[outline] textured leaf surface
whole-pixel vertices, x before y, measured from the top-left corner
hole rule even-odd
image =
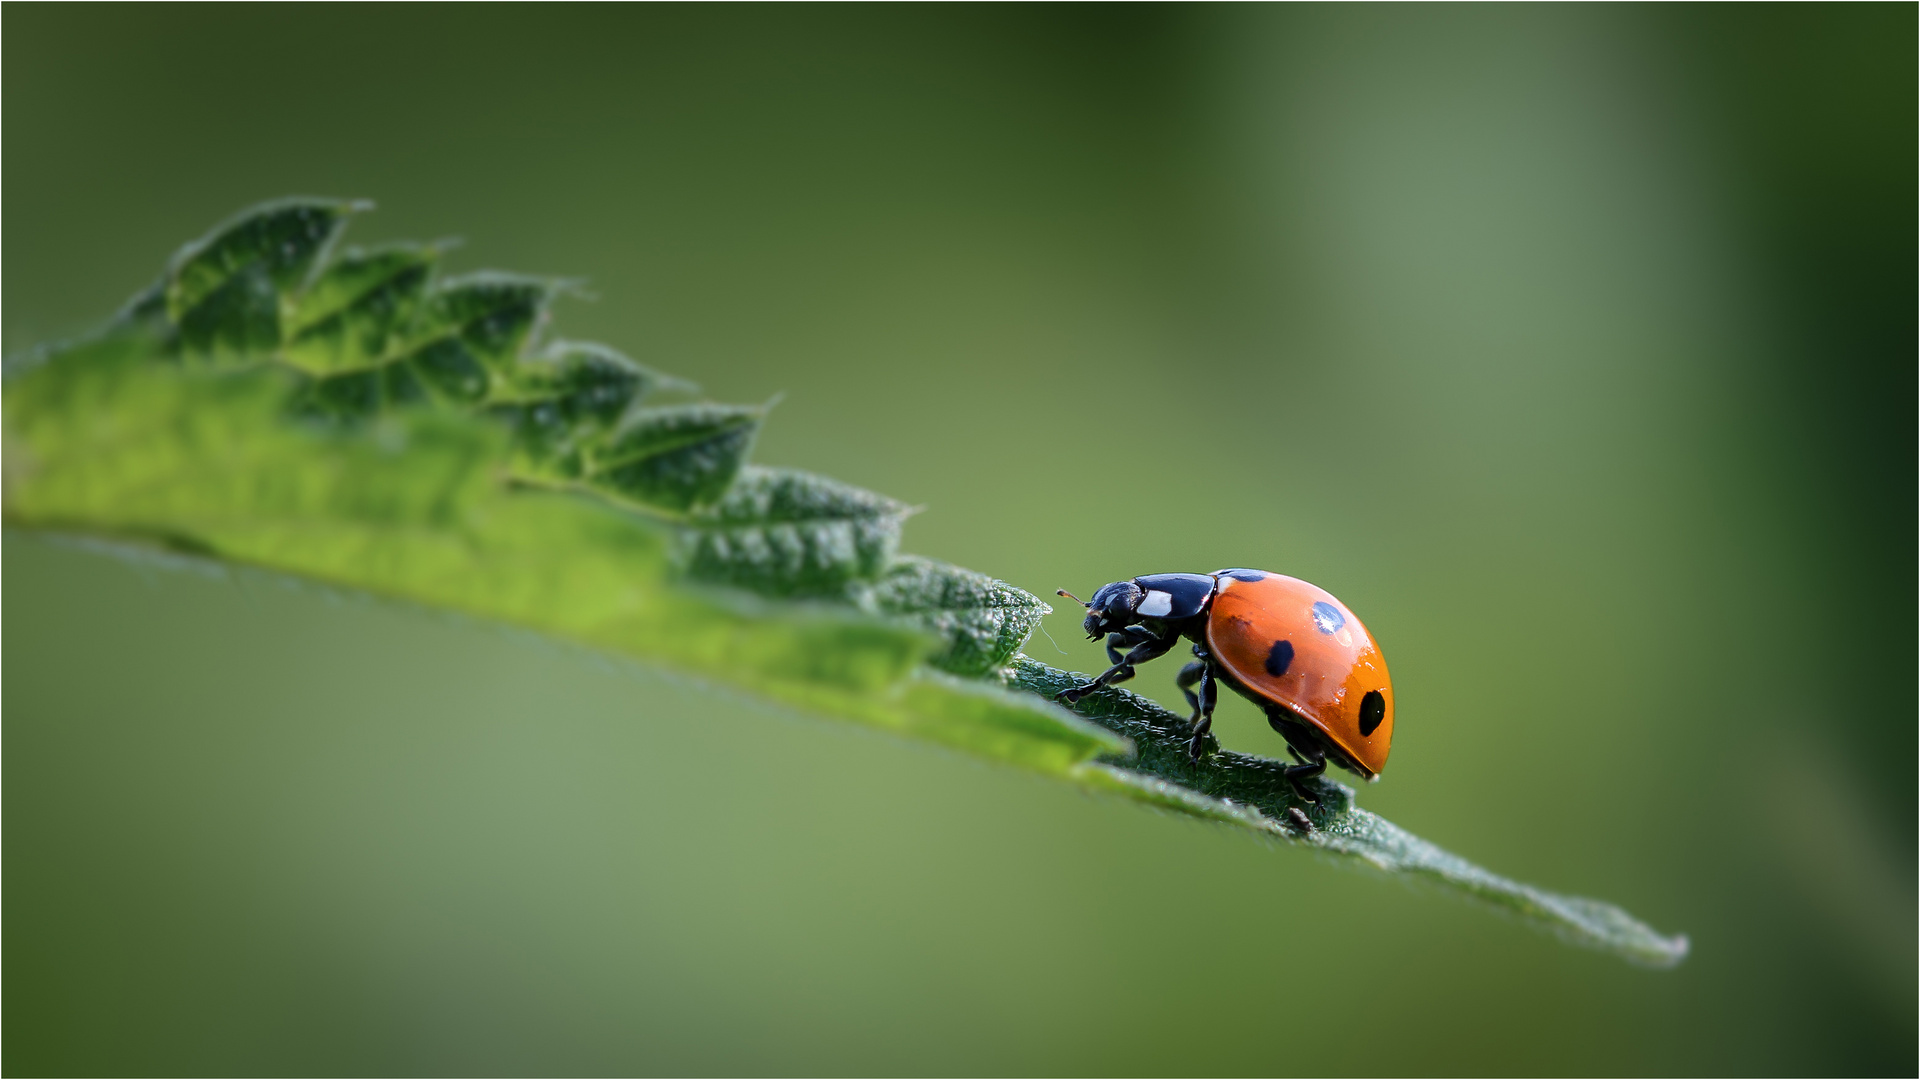
[[[692,393],[697,389],[690,384],[655,371],[598,342],[553,342],[540,355],[520,361],[490,399],[493,413],[510,426],[525,466],[569,478],[578,478],[583,470],[582,455],[588,446],[611,430],[629,409],[658,392]]]
[[[872,588],[865,601],[878,612],[918,625],[947,643],[944,649],[929,659],[935,665],[956,674],[984,675],[1009,662],[1051,607],[1029,593],[991,577],[934,560],[910,557],[895,562]]]
[[[1157,806],[1254,830],[1481,899],[1584,944],[1657,966],[1679,961],[1686,939],[1663,937],[1611,905],[1549,893],[1490,874],[1355,807],[1352,789],[1321,779],[1319,804],[1299,803],[1276,761],[1218,750],[1190,762],[1183,719],[1120,689],[1091,694],[1069,713],[1052,696],[1084,679],[1018,655],[1048,605],[1016,586],[942,562],[896,554],[908,506],[822,476],[746,463],[767,406],[644,403],[653,392],[692,389],[595,343],[557,343],[530,354],[558,286],[549,280],[486,273],[434,284],[435,250],[404,246],[325,257],[353,203],[307,199],[266,205],[177,255],[160,285],[135,298],[108,334],[10,366],[4,399],[5,518],[9,525],[114,537],[133,552],[158,548],[250,564],[505,621],[733,683],[801,708],[912,735]]]
[[[287,317],[287,341],[281,352],[290,364],[318,376],[380,366],[398,358],[414,335],[439,252],[430,246],[406,245],[368,251],[348,250],[293,301]]]
[[[1312,804],[1298,798],[1283,777],[1284,762],[1219,749],[1216,741],[1197,764],[1187,756],[1188,722],[1147,699],[1118,688],[1106,688],[1084,697],[1074,711],[1129,740],[1135,755],[1106,762],[1106,776],[1121,793],[1188,814],[1229,822],[1360,861],[1378,870],[1428,880],[1505,910],[1580,945],[1612,951],[1647,966],[1668,967],[1684,959],[1690,946],[1685,936],[1664,936],[1612,904],[1552,893],[1498,876],[1413,835],[1356,805],[1352,788],[1321,776],[1310,782],[1321,801]],[[1021,655],[1002,674],[1007,684],[1048,698],[1091,677],[1062,671]],[[1312,829],[1302,832],[1291,819],[1294,811],[1305,815]]]
[[[763,407],[709,404],[635,409],[610,433],[603,444],[589,453],[585,477],[594,488],[640,503],[680,511],[716,502],[724,495],[745,462],[767,410]]]
[[[317,283],[325,292],[315,303],[318,320],[293,334],[281,354],[291,365],[320,374],[303,395],[304,411],[336,420],[363,420],[394,408],[432,404],[464,408],[480,405],[513,385],[521,354],[543,321],[558,286],[547,280],[495,273],[470,275],[423,290],[434,266],[430,252],[397,250],[365,256],[336,275],[331,267]],[[354,298],[329,310],[327,300]]]
[[[296,291],[317,260],[336,237],[357,204],[336,200],[287,200],[250,211],[177,253],[160,286],[166,314],[175,329],[178,354],[190,361],[215,364],[247,362],[280,346],[282,300]]]
[[[549,305],[559,290],[559,284],[549,280],[496,272],[481,272],[450,280],[430,294],[427,323],[433,333],[415,354],[449,349],[458,353],[462,364],[472,364],[510,384],[514,363],[539,326],[545,321]]]
[[[693,515],[679,533],[677,563],[694,579],[750,589],[765,595],[792,597],[844,597],[850,584],[877,576],[893,561],[910,507],[884,496],[804,471],[746,466],[717,503]]]
[[[68,353],[9,383],[5,397],[8,524],[102,535],[182,553],[231,560],[518,624],[734,683],[799,707],[905,733],[1062,775],[1118,741],[1051,704],[1015,699],[995,687],[913,677],[935,642],[847,607],[759,607],[748,612],[675,585],[669,567],[670,526],[573,494],[501,485],[494,468],[508,435],[478,417],[431,411],[402,414],[350,429],[286,423],[280,404],[289,380],[271,369],[212,379],[188,377],[153,362],[150,345],[120,338]]]

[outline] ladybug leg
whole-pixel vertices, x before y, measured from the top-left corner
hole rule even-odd
[[[1201,712],[1199,698],[1191,688],[1205,674],[1206,666],[1204,662],[1197,661],[1184,665],[1175,682],[1194,711],[1190,721],[1195,724],[1199,723]]]
[[[1283,774],[1297,795],[1303,800],[1309,803],[1317,803],[1320,797],[1304,785],[1304,781],[1323,775],[1326,765],[1324,754],[1316,749],[1306,756],[1310,759],[1310,763],[1287,766],[1283,769]]]
[[[1133,626],[1109,635],[1107,649],[1109,656],[1114,662],[1113,666],[1090,682],[1060,692],[1056,698],[1068,704],[1076,703],[1089,693],[1103,687],[1125,681],[1133,677],[1136,665],[1163,656],[1178,640],[1178,633],[1170,633],[1162,638],[1143,626]],[[1131,650],[1123,656],[1119,655],[1118,647],[1132,644]]]
[[[1326,754],[1312,739],[1303,725],[1270,709],[1267,714],[1270,726],[1286,740],[1289,753],[1299,764],[1285,766],[1281,772],[1299,798],[1309,803],[1316,803],[1320,800],[1317,794],[1305,786],[1304,782],[1324,774],[1326,766]]]
[[[1178,676],[1177,683],[1193,709],[1191,720],[1192,732],[1188,747],[1189,759],[1198,762],[1202,752],[1202,743],[1210,731],[1212,715],[1217,701],[1217,685],[1211,660],[1202,647],[1195,645],[1194,653],[1202,658],[1187,665]],[[1199,687],[1198,693],[1188,688],[1196,683]]]

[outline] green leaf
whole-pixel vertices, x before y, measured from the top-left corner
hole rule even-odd
[[[1059,706],[1026,693],[1009,692],[991,684],[934,672],[922,672],[906,690],[905,701],[916,720],[915,733],[995,759],[1081,778],[1087,760],[1098,753],[1126,758],[1133,750],[1128,740],[1098,725],[1087,722]]]
[[[363,421],[393,408],[430,403],[432,397],[425,384],[418,379],[409,364],[390,363],[380,367],[346,372],[313,380],[296,399],[295,411],[305,415],[321,417],[339,422]]]
[[[448,280],[435,289],[430,297],[427,321],[436,333],[425,349],[442,342],[457,345],[463,364],[475,365],[507,382],[511,380],[512,370],[523,349],[546,318],[551,301],[564,286],[553,280],[486,270]]]
[[[1646,966],[1669,967],[1683,960],[1690,948],[1686,936],[1664,936],[1612,904],[1549,892],[1496,875],[1415,836],[1356,805],[1352,788],[1321,776],[1310,782],[1320,802],[1301,801],[1284,778],[1282,762],[1219,749],[1216,742],[1198,763],[1188,758],[1189,721],[1138,695],[1111,686],[1087,695],[1073,708],[1080,715],[1131,741],[1136,755],[1103,763],[1107,782],[1118,793],[1168,808],[1304,843],[1331,854],[1354,859],[1380,871],[1427,880],[1513,914],[1577,944],[1612,952]],[[1091,676],[1061,671],[1022,655],[1002,675],[1007,684],[1052,699],[1062,691],[1089,681]],[[1303,833],[1292,819],[1297,811],[1312,823]]]
[[[431,403],[467,408],[489,400],[497,387],[510,384],[520,353],[545,318],[548,306],[560,287],[549,280],[486,271],[445,282],[428,293],[409,325],[373,328],[372,319],[354,320],[371,334],[380,334],[384,351],[403,341],[403,350],[378,367],[343,372],[317,378],[307,394],[306,410],[339,420],[359,420],[397,406]],[[382,311],[390,298],[382,293],[367,317]]]
[[[269,366],[209,380],[155,364],[145,340],[109,337],[11,379],[4,399],[7,454],[6,519],[9,525],[82,532],[273,569],[513,623],[739,685],[800,708],[923,738],[1052,774],[1074,778],[1094,754],[1120,748],[1120,741],[1050,704],[994,687],[916,674],[933,643],[917,631],[873,619],[851,607],[761,605],[749,611],[676,586],[668,569],[669,525],[576,493],[501,485],[495,467],[508,435],[497,424],[447,411],[410,411],[343,428],[284,423],[282,407],[290,376]]]
[[[694,404],[639,409],[629,413],[601,444],[588,452],[584,469],[587,482],[594,489],[647,506],[681,512],[718,501],[725,493],[742,467],[770,406]]]
[[[284,328],[289,336],[280,353],[288,363],[317,376],[381,366],[397,358],[416,334],[429,284],[440,252],[431,246],[398,245],[369,251],[347,250],[290,303]]]
[[[1017,654],[1049,605],[1015,586],[948,564],[896,553],[906,505],[809,473],[745,464],[768,407],[713,404],[638,406],[653,391],[686,388],[603,346],[560,343],[527,358],[557,284],[504,274],[474,275],[431,288],[431,249],[400,247],[323,258],[350,204],[304,201],[259,208],[182,253],[161,287],[138,296],[109,333],[8,367],[4,397],[5,520],[12,526],[79,531],[266,567],[509,622],[729,682],[803,709],[901,732],[1131,799],[1275,836],[1491,903],[1575,941],[1656,966],[1679,962],[1688,948],[1609,905],[1524,886],[1467,863],[1355,806],[1352,789],[1321,778],[1318,804],[1300,802],[1277,761],[1219,750],[1188,760],[1186,720],[1121,689],[1087,695],[1070,714],[1052,699],[1084,679]],[[685,579],[746,589],[770,600],[741,605],[737,593],[679,587]],[[305,412],[360,421],[333,425],[289,422],[289,401]],[[168,357],[213,362],[214,372],[186,371]]]
[[[870,609],[923,628],[943,642],[943,648],[928,661],[951,673],[982,676],[1006,664],[1018,651],[1051,607],[1034,595],[996,579],[938,561],[907,556],[894,563],[861,600]]]
[[[890,498],[804,471],[746,466],[718,502],[691,515],[679,532],[675,560],[692,579],[754,590],[764,595],[782,597],[845,597],[850,583],[876,577],[896,554],[902,526],[913,509]]]
[[[524,359],[512,369],[490,399],[490,410],[513,430],[523,465],[549,466],[556,475],[575,479],[582,474],[582,450],[614,426],[631,407],[659,392],[692,392],[698,389],[688,382],[662,374],[636,362],[608,346],[586,342],[555,341],[536,356]]]
[[[178,354],[189,362],[218,365],[252,362],[278,348],[281,341],[282,298],[295,290],[339,233],[349,215],[364,205],[340,200],[293,199],[258,205],[181,250],[171,262],[163,280],[164,313],[175,329]]]

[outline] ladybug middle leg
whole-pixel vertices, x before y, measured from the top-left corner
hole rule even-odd
[[[1196,644],[1193,649],[1194,655],[1199,658],[1182,669],[1176,681],[1194,712],[1191,718],[1192,734],[1188,746],[1190,760],[1198,761],[1202,751],[1202,742],[1210,731],[1212,715],[1217,701],[1217,686],[1211,657],[1203,645]],[[1191,688],[1196,682],[1200,686],[1197,693]]]
[[[1159,634],[1139,624],[1108,635],[1106,649],[1113,666],[1090,682],[1060,692],[1056,698],[1068,704],[1075,704],[1088,693],[1106,686],[1123,682],[1133,677],[1136,665],[1163,656],[1179,639],[1178,633]],[[1118,652],[1121,646],[1132,646],[1131,650],[1123,656]]]

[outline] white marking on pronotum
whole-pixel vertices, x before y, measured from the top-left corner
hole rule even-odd
[[[1137,609],[1137,613],[1144,616],[1153,617],[1167,616],[1170,612],[1172,605],[1172,598],[1170,593],[1150,589],[1146,594],[1146,598]]]

